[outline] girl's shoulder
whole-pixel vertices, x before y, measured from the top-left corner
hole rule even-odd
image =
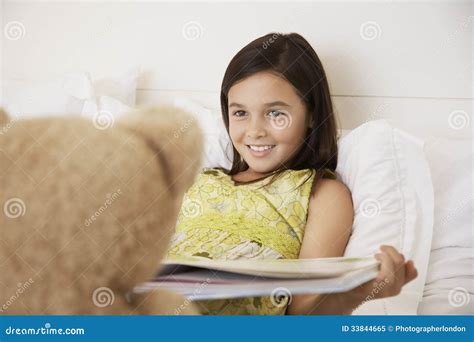
[[[310,202],[317,196],[319,197],[321,194],[330,196],[341,191],[348,191],[350,192],[346,185],[342,181],[338,180],[336,172],[328,168],[316,170],[316,175],[312,184],[311,188],[310,197]]]
[[[334,200],[339,197],[351,198],[351,192],[349,188],[341,181],[334,177],[319,177],[314,181],[312,186],[310,199],[318,201]]]

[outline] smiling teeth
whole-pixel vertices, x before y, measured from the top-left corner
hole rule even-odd
[[[254,151],[261,152],[267,150],[268,150],[274,147],[274,145],[262,146],[257,146],[249,145],[250,149],[252,149]]]

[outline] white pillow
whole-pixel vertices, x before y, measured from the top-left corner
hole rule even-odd
[[[139,68],[134,68],[119,76],[103,78],[98,80],[93,80],[88,72],[69,73],[57,79],[46,81],[14,80],[5,80],[2,87],[3,96],[2,105],[13,118],[29,118],[47,115],[52,116],[70,114],[77,114],[92,118],[106,121],[108,117],[112,120],[130,110],[135,104],[137,82],[140,72]]]
[[[434,187],[435,205],[432,249],[423,299],[418,311],[419,314],[456,314],[461,315],[474,314],[474,273],[473,269],[474,257],[472,219],[473,209],[473,188],[472,184],[473,170],[472,164],[473,156],[473,146],[471,140],[452,140],[431,138],[426,143],[425,150],[431,170]]]
[[[418,277],[404,287],[398,296],[365,302],[353,314],[386,314],[390,315],[401,314],[411,315],[416,314],[419,301],[422,297],[431,245],[433,216],[433,198],[431,178],[428,165],[424,156],[422,142],[406,133],[391,127],[386,120],[377,120],[363,124],[340,139],[337,173],[341,181],[345,183],[352,192],[355,214],[352,234],[345,251],[345,256],[363,256],[376,254],[381,244],[392,245],[408,259],[412,259],[418,271]]]
[[[204,145],[203,154],[201,162],[201,168],[209,168],[222,167],[228,169],[230,169],[232,165],[232,159],[233,153],[232,148],[232,144],[223,122],[220,110],[209,108],[195,101],[188,98],[181,97],[174,99],[174,104],[179,107],[184,109],[193,114],[203,132],[204,138]]]
[[[84,100],[84,104],[81,115],[94,118],[98,115],[109,115],[114,119],[119,117],[133,108],[136,102],[136,91],[138,79],[140,72],[140,68],[136,67],[119,76],[103,78],[96,80],[92,80],[91,76],[87,73],[81,73],[78,78],[83,80],[82,87],[77,87],[77,91],[74,95]]]
[[[9,114],[13,118],[29,118],[46,115],[64,115],[64,113],[81,113],[84,100],[79,99],[72,95],[67,86],[70,79],[66,76],[61,78],[45,81],[9,80],[2,80],[2,103],[0,104]]]

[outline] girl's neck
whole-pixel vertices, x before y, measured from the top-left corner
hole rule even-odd
[[[233,180],[237,182],[248,182],[260,179],[265,177],[271,174],[273,172],[263,173],[256,172],[250,169],[246,170],[241,172],[233,176],[232,177]]]

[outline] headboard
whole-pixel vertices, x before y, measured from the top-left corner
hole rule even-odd
[[[472,22],[474,18],[470,2],[411,3],[405,2],[257,2],[253,3],[179,2],[123,2],[111,1],[89,2],[46,2],[25,0],[1,2],[2,27],[22,39],[8,39],[6,34],[2,35],[2,79],[46,79],[74,70],[86,70],[99,77],[140,65],[144,73],[138,87],[137,104],[152,103],[173,96],[188,95],[218,109],[220,84],[227,64],[238,50],[253,39],[270,32],[298,32],[312,44],[325,67],[341,128],[352,128],[368,120],[387,117],[394,125],[420,137],[432,135],[463,139],[472,139]]]

